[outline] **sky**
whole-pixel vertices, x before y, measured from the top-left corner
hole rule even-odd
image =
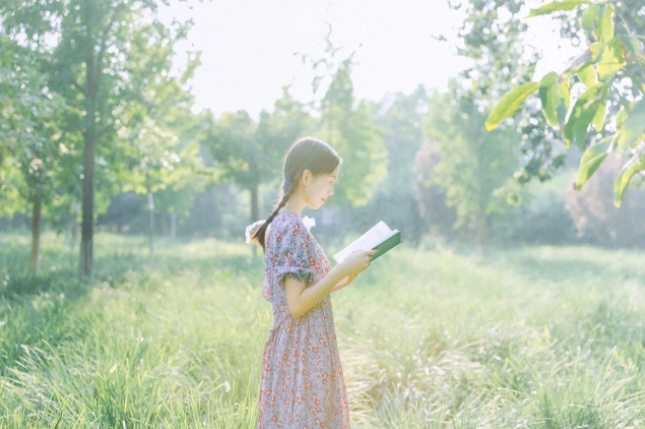
[[[291,84],[291,94],[298,100],[309,101],[314,97],[311,86],[312,72],[295,53],[310,53],[315,56],[321,56],[328,22],[332,25],[331,39],[334,45],[342,47],[346,56],[355,49],[357,63],[352,75],[356,97],[377,101],[389,92],[411,93],[420,83],[429,88],[446,89],[447,81],[470,63],[454,54],[454,42],[457,29],[462,19],[460,12],[449,10],[447,0],[210,0],[200,3],[193,0],[188,4],[175,2],[159,11],[162,22],[171,22],[173,18],[184,20],[192,18],[194,23],[187,40],[178,45],[178,51],[202,50],[201,65],[197,70],[192,83],[196,112],[209,107],[217,117],[226,111],[246,110],[256,119],[262,109],[271,110],[275,100],[281,96],[283,86]],[[539,48],[557,45],[558,37],[555,24],[547,17],[530,18],[527,40]],[[538,65],[537,78],[549,71],[562,71],[575,51],[570,48],[544,50],[544,57]],[[438,41],[434,37],[441,34],[448,36],[449,42]],[[186,60],[180,53],[176,60],[180,67]]]

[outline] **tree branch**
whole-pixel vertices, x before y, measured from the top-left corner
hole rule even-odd
[[[100,139],[103,135],[109,131],[114,122],[111,122],[111,123],[107,125],[97,133],[97,139]]]
[[[633,38],[633,34],[630,29],[624,17],[620,13],[616,11],[615,13],[617,14],[623,23],[624,26],[627,31],[628,35]]]
[[[115,9],[113,14],[102,35],[102,39],[100,43],[100,47],[99,52],[97,56],[96,66],[97,66],[96,70],[98,71],[102,70],[102,64],[103,58],[108,47],[108,43],[107,42],[112,28],[115,23],[120,12],[123,9],[124,5],[122,2],[120,6]],[[100,83],[101,72],[99,72],[97,82]]]
[[[72,79],[72,85],[78,89],[83,95],[85,97],[87,97],[87,94],[85,90],[82,86],[77,83],[75,79]]]

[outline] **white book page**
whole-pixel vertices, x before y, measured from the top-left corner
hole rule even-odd
[[[334,260],[339,263],[355,250],[360,249],[370,249],[388,238],[396,232],[391,230],[382,220],[373,227],[345,248],[333,255]]]

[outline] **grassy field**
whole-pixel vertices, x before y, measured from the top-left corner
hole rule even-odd
[[[577,247],[540,247],[493,251],[487,263],[462,252],[402,248],[375,262],[353,285],[332,296],[341,357],[346,378],[354,428],[645,428],[645,253]],[[248,245],[209,240],[190,242],[161,242],[154,258],[147,255],[144,239],[98,234],[96,241],[95,279],[90,285],[76,281],[77,255],[53,235],[45,235],[41,276],[25,275],[29,257],[28,236],[0,236],[0,428],[255,428],[261,355],[271,321],[271,306],[261,298],[263,265],[259,255],[255,260]]]

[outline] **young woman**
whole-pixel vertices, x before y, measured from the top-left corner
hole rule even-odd
[[[357,250],[332,269],[326,256],[301,219],[301,210],[306,206],[318,210],[334,192],[334,185],[342,160],[333,148],[322,141],[307,137],[296,142],[289,150],[285,160],[280,200],[273,212],[253,235],[251,240],[263,248],[265,265],[263,298],[272,303],[274,319],[264,350],[259,400],[259,429],[287,428],[319,428],[344,429],[350,427],[348,405],[342,370],[337,347],[330,294],[349,285],[368,265],[376,250]]]

